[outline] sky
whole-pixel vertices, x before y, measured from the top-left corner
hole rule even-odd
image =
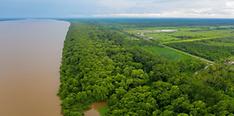
[[[234,0],[0,0],[0,18],[66,18],[89,17],[125,17],[162,18],[166,17],[177,18],[234,18]]]

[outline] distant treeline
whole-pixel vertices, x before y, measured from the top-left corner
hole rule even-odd
[[[0,21],[9,21],[20,20],[24,20],[21,18],[0,18]]]
[[[109,24],[113,25],[135,28],[154,27],[156,27],[161,26],[159,27],[167,26],[171,27],[180,26],[218,26],[223,25],[221,26],[228,25],[234,25],[234,19],[209,19],[183,18],[88,18],[82,19],[82,18],[80,19],[63,19],[71,22],[75,22],[78,20],[83,22],[94,23],[106,24],[111,25]]]

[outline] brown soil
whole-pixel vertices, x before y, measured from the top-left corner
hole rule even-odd
[[[100,116],[100,112],[99,114],[98,109],[99,109],[107,105],[107,103],[105,102],[98,102],[94,103],[90,106],[92,107],[83,114],[86,116]]]

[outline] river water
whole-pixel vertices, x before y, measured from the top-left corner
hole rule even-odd
[[[62,49],[64,40],[70,24],[68,22],[49,20],[23,20],[19,21],[0,21],[0,116],[60,116],[60,103],[59,99],[56,94],[57,94],[59,86],[59,69],[61,58]]]

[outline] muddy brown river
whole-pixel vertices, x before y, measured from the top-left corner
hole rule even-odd
[[[57,94],[59,86],[59,68],[60,64],[63,45],[64,40],[70,24],[68,22],[49,20],[23,20],[19,21],[0,21],[0,116],[60,116],[60,103],[59,99],[56,94]]]

